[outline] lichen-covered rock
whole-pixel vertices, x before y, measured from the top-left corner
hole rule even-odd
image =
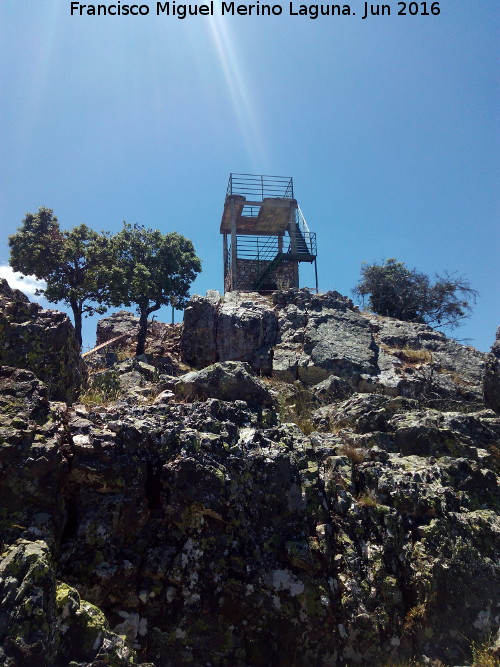
[[[49,396],[52,400],[59,400],[71,403],[75,400],[85,376],[85,369],[74,336],[73,326],[65,314],[54,310],[45,310],[37,304],[30,302],[22,292],[10,288],[6,280],[0,278],[0,364],[13,367],[28,369],[46,384]]]
[[[244,362],[236,362],[229,361],[221,363],[217,363],[198,371],[193,371],[186,374],[177,379],[174,384],[174,392],[180,399],[195,400],[205,400],[209,398],[218,398],[222,400],[242,400],[253,406],[268,406],[274,403],[272,396],[260,380],[254,376],[249,365]]]
[[[58,576],[66,583],[57,586],[57,608],[58,656],[83,662],[81,652],[102,637],[101,652],[109,632],[98,606],[105,613],[116,635],[126,635],[143,659],[164,667],[192,664],[292,664],[386,664],[391,658],[424,655],[451,662],[469,650],[462,634],[473,639],[494,628],[494,602],[498,594],[494,561],[496,527],[493,511],[497,489],[490,456],[499,440],[499,420],[490,411],[472,414],[419,411],[417,401],[370,394],[345,402],[343,426],[337,433],[316,433],[307,438],[293,425],[279,425],[272,411],[249,410],[245,403],[209,399],[202,402],[93,410],[77,404],[67,417],[71,464],[63,490],[66,523],[58,547]],[[419,430],[434,445],[421,449]],[[456,459],[450,441],[461,448]]]
[[[136,654],[123,638],[110,631],[108,622],[102,611],[95,606],[81,599],[76,590],[56,580],[53,558],[45,542],[20,539],[8,547],[0,558],[0,596],[2,600],[2,608],[0,612],[0,661],[6,667],[15,667],[22,665],[28,667],[62,667],[69,664],[94,665],[108,665],[114,667],[123,667],[137,665]]]
[[[136,653],[126,642],[123,638],[110,630],[109,624],[103,612],[93,604],[81,599],[77,590],[59,581],[55,594],[57,620],[56,625],[59,637],[56,665],[66,665],[76,663],[98,665],[108,665],[112,667],[123,667],[137,665]]]
[[[500,326],[496,335],[496,339],[486,360],[486,365],[484,377],[484,399],[486,407],[493,409],[495,412],[500,413]]]
[[[472,639],[495,628],[494,605],[498,591],[494,555],[498,528],[493,512],[498,494],[491,456],[500,439],[499,420],[489,411],[472,414],[419,411],[417,401],[370,394],[346,401],[341,431],[304,436],[295,426],[275,424],[272,411],[251,411],[242,403],[210,399],[204,402],[110,409],[97,413],[79,408],[69,424],[73,446],[68,505],[71,509],[60,561],[61,574],[83,596],[104,609],[117,634],[125,633],[145,658],[159,665],[216,664],[323,664],[340,665],[385,664],[392,658],[425,655],[445,662],[462,659],[469,647],[462,634]]]
[[[374,364],[375,358],[369,324],[357,311],[351,301],[335,292],[329,292],[324,295],[314,295],[305,290],[290,290],[274,294],[278,318],[278,338],[273,357],[273,375],[286,381],[300,380],[309,385],[317,384],[331,375],[339,377],[356,389],[362,373],[376,373]]]
[[[66,410],[65,404],[49,404],[47,397],[47,388],[29,371],[0,366],[0,540],[10,541],[22,536],[28,539],[42,539],[53,542],[62,529],[62,499],[60,495],[68,465],[64,450],[64,431],[63,420]]]
[[[482,402],[482,382],[486,355],[470,347],[462,345],[426,325],[400,321],[395,319],[371,315],[366,316],[371,325],[374,342],[378,350],[377,363],[380,372],[374,377],[368,378],[364,391],[380,391],[388,395],[397,395],[425,400],[427,404],[446,409],[453,409],[453,400],[458,405],[470,404],[476,409]]]
[[[55,601],[55,575],[49,550],[43,541],[18,540],[1,555],[0,566],[0,597],[2,604],[0,615],[0,662],[7,667],[22,665],[28,667],[48,667],[54,664],[58,646],[56,627]]]
[[[449,410],[468,404],[471,410],[478,409],[482,403],[482,383],[485,355],[472,348],[464,346],[425,325],[406,322],[359,312],[351,300],[335,292],[317,295],[305,290],[292,289],[273,293],[272,300],[257,293],[230,292],[223,297],[211,291],[205,297],[194,296],[185,312],[182,345],[184,359],[198,369],[218,361],[235,360],[246,361],[257,371],[290,383],[298,380],[309,386],[316,385],[333,375],[351,387],[352,391],[416,398],[436,407]]]
[[[248,362],[255,371],[269,372],[271,368],[271,350],[276,340],[277,330],[277,321],[272,302],[258,293],[247,293],[231,292],[222,297],[218,292],[208,291],[206,297],[194,296],[184,312],[184,324],[181,341],[183,357],[188,363],[197,368],[202,368],[217,361],[221,362],[234,360]]]
[[[247,362],[221,361],[180,377],[165,376],[150,356],[113,364],[102,375],[116,380],[116,392],[103,404],[90,399],[70,407],[49,402],[45,387],[28,371],[4,368],[0,374],[1,442],[0,510],[4,565],[0,565],[2,658],[7,667],[25,663],[64,666],[134,665],[140,659],[158,667],[208,664],[235,667],[309,665],[344,667],[406,663],[411,660],[430,665],[471,663],[471,642],[480,643],[497,632],[500,592],[497,547],[499,536],[497,466],[500,441],[500,417],[479,402],[477,388],[483,356],[421,329],[361,316],[347,299],[334,293],[318,296],[294,289],[258,303],[261,312],[251,326],[260,332],[253,341],[263,341],[267,308],[277,320],[279,337],[272,362],[289,361],[286,380],[254,376]],[[414,390],[424,369],[441,376],[438,367],[446,368],[452,385],[429,382],[423,395]],[[253,305],[249,296],[243,310],[229,299],[228,323]],[[217,300],[213,322],[219,322],[224,304]],[[233,349],[245,349],[239,332]],[[48,648],[39,663],[41,644]],[[467,385],[459,385],[461,368]]]
[[[184,323],[181,338],[181,347],[183,359],[195,368],[202,368],[218,361],[217,344],[217,328],[218,312],[221,296],[218,292],[211,289],[204,298],[198,295],[192,297],[184,312]]]
[[[257,293],[240,294],[231,292],[226,295],[219,308],[217,324],[217,353],[219,361],[230,361],[234,360],[248,362],[255,371],[267,373],[271,371],[272,359],[271,352],[277,336],[277,318],[269,299]]]

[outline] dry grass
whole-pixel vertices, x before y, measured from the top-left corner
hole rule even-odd
[[[299,383],[291,384],[273,377],[267,378],[263,377],[262,380],[277,396],[277,406],[281,421],[295,423],[306,436],[316,429],[312,420],[312,413],[315,408],[310,390]]]
[[[500,662],[490,647],[491,643],[490,641],[486,641],[479,646],[473,641],[471,646],[472,654],[472,667],[500,667]]]
[[[356,448],[349,444],[345,444],[339,449],[339,453],[347,457],[355,463],[363,463],[365,460],[365,453],[363,450]]]
[[[398,356],[405,361],[415,364],[418,363],[431,363],[433,358],[431,352],[426,349],[414,349],[409,347],[405,347],[404,349],[400,350]]]

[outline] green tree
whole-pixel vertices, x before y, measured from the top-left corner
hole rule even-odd
[[[452,274],[436,275],[434,282],[427,275],[406,267],[404,263],[392,258],[387,260],[382,264],[363,264],[361,270],[361,279],[352,292],[361,298],[374,313],[403,320],[424,323],[433,326],[455,328],[469,315],[478,294],[463,277]]]
[[[57,219],[50,208],[41,207],[36,214],[27,213],[18,232],[9,237],[10,255],[10,264],[13,269],[27,275],[33,275],[46,282],[46,287],[36,291],[52,303],[63,302],[71,308],[73,314],[76,339],[81,348],[82,340],[82,317],[105,312],[106,293],[107,289],[101,278],[102,267],[108,265],[110,260],[110,250],[109,237],[104,234],[99,234],[82,224],[69,231],[61,230]]]
[[[116,306],[124,305],[128,307],[135,303],[139,316],[139,328],[136,354],[144,353],[149,315],[164,305],[170,304],[181,308],[186,305],[189,295],[189,288],[197,273],[201,272],[201,263],[194,250],[192,242],[175,232],[164,235],[157,230],[147,229],[142,225],[124,223],[121,231],[112,238],[114,262],[107,275],[106,279],[110,287],[111,303]]]

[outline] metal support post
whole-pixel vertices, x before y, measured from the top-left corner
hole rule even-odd
[[[231,213],[231,282],[232,286],[231,289],[234,290],[238,288],[237,271],[237,244],[236,221],[236,213],[235,206],[234,195],[231,195],[230,211]]]

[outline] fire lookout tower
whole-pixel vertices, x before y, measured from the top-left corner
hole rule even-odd
[[[224,291],[266,291],[299,287],[298,265],[302,262],[314,263],[316,292],[318,288],[316,261],[316,234],[310,232],[294,195],[292,177],[287,177],[230,173],[220,230],[223,235]]]

